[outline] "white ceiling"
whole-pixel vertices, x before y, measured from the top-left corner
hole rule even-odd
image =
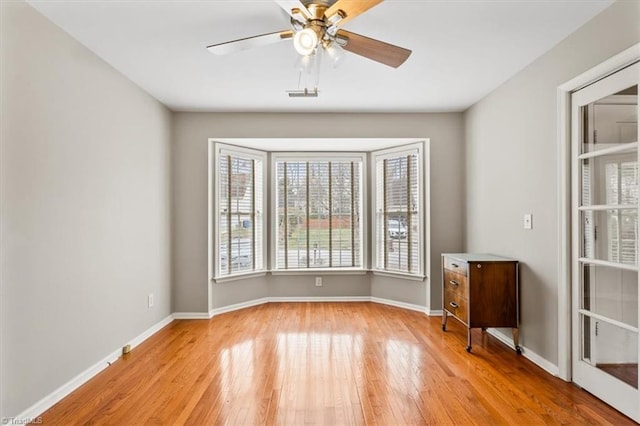
[[[206,50],[207,45],[289,28],[288,15],[272,0],[251,1],[245,0],[176,1],[162,0],[95,0],[91,1],[29,0],[30,4],[173,111],[407,112],[462,111],[483,97],[611,4],[613,0],[481,0],[453,1],[387,0],[344,25],[347,30],[411,49],[413,53],[402,67],[394,69],[350,53],[337,70],[325,62],[321,71],[319,98],[289,98],[285,91],[298,88],[298,72],[294,67],[296,54],[291,43],[286,42],[224,56],[213,55]]]

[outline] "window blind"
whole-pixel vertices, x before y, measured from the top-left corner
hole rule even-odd
[[[276,160],[277,193],[276,256],[275,269],[332,268],[362,268],[362,239],[360,221],[362,210],[361,188],[362,184],[362,161],[333,160],[301,161]]]
[[[608,257],[610,261],[628,264],[637,264],[637,238],[638,226],[636,209],[610,209],[607,215],[608,238],[607,245]],[[606,192],[605,197],[607,205],[636,205],[638,198],[638,176],[637,161],[629,162],[610,162],[606,164],[605,169]]]
[[[421,272],[420,245],[424,238],[420,221],[420,195],[419,170],[420,164],[417,150],[411,150],[393,155],[376,158],[376,238],[377,252],[376,267],[380,269],[417,274]]]
[[[223,276],[246,271],[259,270],[263,269],[263,219],[262,215],[263,195],[263,161],[237,153],[223,153],[219,155],[218,174],[219,185],[218,208],[218,233],[219,237],[218,252],[219,275]]]

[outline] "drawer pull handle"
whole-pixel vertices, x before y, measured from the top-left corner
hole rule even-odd
[[[456,287],[460,285],[459,284],[458,282],[454,280],[450,280],[449,283],[451,285]]]
[[[458,308],[459,306],[458,304],[454,302],[450,302],[450,306],[454,308]]]
[[[450,264],[453,266],[451,267],[458,268],[459,266],[459,265],[454,263]]]

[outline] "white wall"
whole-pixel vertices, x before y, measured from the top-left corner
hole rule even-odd
[[[170,313],[170,112],[25,3],[0,1],[1,125],[0,191],[1,213],[1,312],[0,417],[15,416]],[[155,308],[147,309],[147,294],[155,293]]]
[[[434,284],[430,296],[432,309],[441,309],[440,252],[458,251],[462,248],[464,207],[464,169],[458,165],[463,161],[463,140],[462,113],[432,114],[265,114],[175,113],[173,119],[173,235],[174,239],[173,280],[174,312],[205,312],[210,309],[263,297],[362,296],[381,297],[423,306],[427,298],[424,284],[380,277],[358,276],[326,276],[324,287],[314,288],[312,277],[270,276],[263,278],[208,285],[207,272],[207,138],[289,138],[293,137],[308,138],[430,138],[431,154],[431,259]]]
[[[467,251],[489,252],[513,257],[521,261],[521,335],[523,344],[552,363],[558,364],[558,303],[557,265],[558,251],[558,159],[557,155],[556,90],[559,85],[634,44],[640,40],[640,1],[618,1],[467,111],[464,116],[466,148],[466,185],[467,189],[466,246]],[[523,230],[523,213],[533,213],[533,230]]]

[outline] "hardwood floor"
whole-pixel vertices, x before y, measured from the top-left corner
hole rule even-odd
[[[440,318],[374,303],[270,303],[217,316],[210,320],[179,320],[170,324],[42,415],[43,424],[192,424],[425,424],[635,424],[630,420],[578,387],[551,376],[486,333],[474,331],[473,353],[466,353],[466,329],[456,321],[449,321],[447,333],[441,330]]]

